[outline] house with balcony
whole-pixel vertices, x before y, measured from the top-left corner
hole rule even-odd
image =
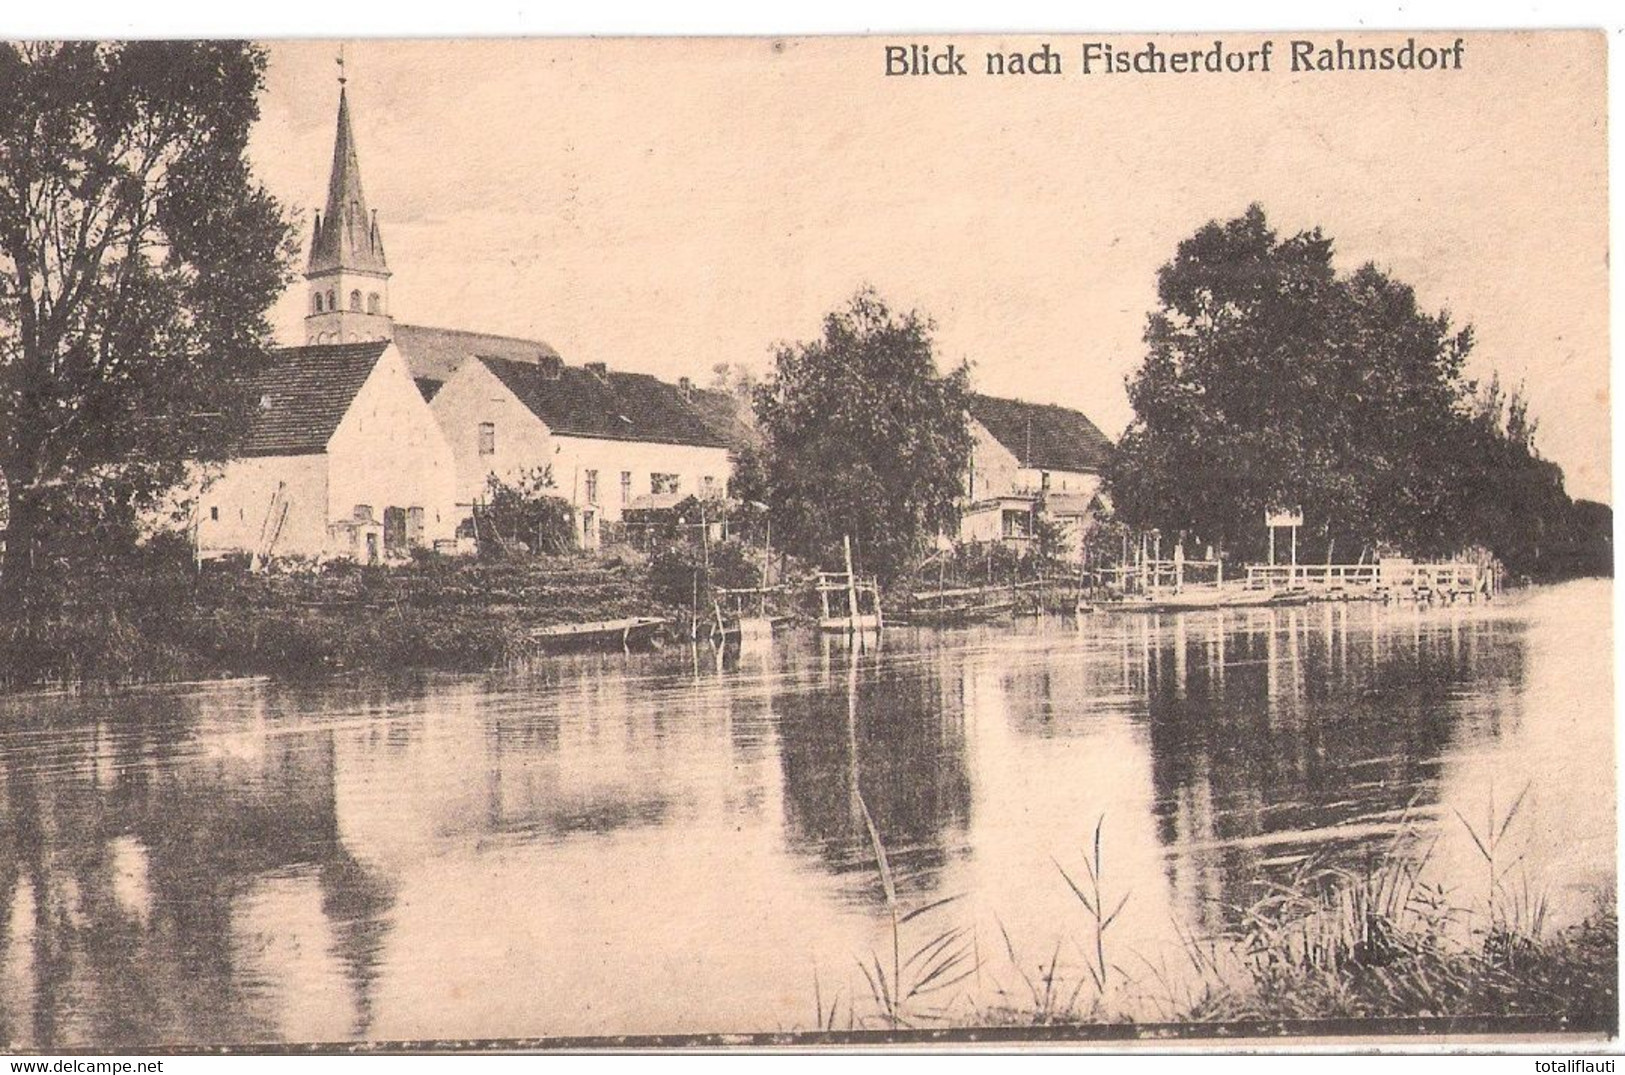
[[[1086,415],[1076,409],[972,393],[968,404],[973,447],[967,474],[959,540],[968,543],[1002,543],[1021,548],[1032,540],[1036,518],[1044,517],[1061,525],[1072,555],[1081,555],[1082,539],[1098,506],[1103,475],[1112,443]]]

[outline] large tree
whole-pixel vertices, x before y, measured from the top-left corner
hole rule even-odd
[[[1174,259],[1158,273],[1159,308],[1148,317],[1146,357],[1127,385],[1135,414],[1112,465],[1111,488],[1124,518],[1137,525],[1188,534],[1248,556],[1259,555],[1267,537],[1262,518],[1270,507],[1302,506],[1318,551],[1336,549],[1351,559],[1364,548],[1395,547],[1419,554],[1447,553],[1472,537],[1461,477],[1473,451],[1462,366],[1472,342],[1471,329],[1454,329],[1447,314],[1424,314],[1411,289],[1370,265],[1342,277],[1332,267],[1332,241],[1316,230],[1279,238],[1255,205],[1238,219],[1210,223],[1179,244]]]
[[[841,563],[842,536],[850,535],[861,561],[859,569],[889,581],[911,567],[934,535],[953,527],[972,445],[967,416],[968,365],[940,373],[934,355],[931,322],[917,313],[896,314],[873,289],[864,289],[826,318],[821,339],[779,348],[771,376],[756,391],[756,411],[765,440],[765,471],[775,536],[783,535],[786,550],[832,569]]]
[[[241,375],[259,361],[270,338],[267,310],[289,280],[293,233],[282,209],[253,178],[245,152],[267,61],[262,49],[235,42],[36,43],[0,44],[0,474],[4,474],[8,529],[0,579],[0,599],[14,607],[28,596],[33,567],[100,537],[128,543],[140,518],[183,477],[183,460],[218,458],[244,407]]]

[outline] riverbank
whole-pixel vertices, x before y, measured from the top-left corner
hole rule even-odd
[[[648,564],[632,559],[581,555],[485,563],[436,558],[389,569],[336,565],[320,571],[250,573],[230,570],[150,571],[114,580],[72,596],[54,613],[0,629],[0,684],[14,687],[41,684],[108,685],[248,674],[306,675],[348,670],[429,669],[478,671],[535,653],[532,630],[562,623],[646,616],[677,620],[687,611],[662,604],[650,584]]]

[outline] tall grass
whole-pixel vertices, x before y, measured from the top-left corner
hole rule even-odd
[[[889,966],[877,952],[857,961],[881,1021],[891,1029],[949,1022],[953,1018],[955,994],[951,991],[977,973],[980,963],[973,932],[968,926],[937,926],[938,912],[961,899],[956,895],[936,899],[904,912],[900,904],[896,884],[881,836],[860,792],[853,793],[868,834],[888,913]],[[820,993],[817,999],[818,1015],[825,1028],[833,1026],[836,999],[826,1015]]]
[[[1305,861],[1284,881],[1264,881],[1254,902],[1230,909],[1231,927],[1202,937],[1179,930],[1183,971],[1130,951],[1129,970],[1108,949],[1109,932],[1132,896],[1110,892],[1102,850],[1104,815],[1097,820],[1080,878],[1056,861],[1062,880],[1083,911],[1081,932],[1062,933],[1035,963],[1023,956],[1001,920],[998,925],[1004,956],[1019,985],[1007,987],[998,967],[984,967],[974,928],[938,925],[921,944],[907,940],[910,924],[959,900],[952,896],[903,913],[880,836],[860,799],[890,917],[891,967],[877,955],[861,962],[874,1009],[854,1022],[895,1028],[949,1018],[962,1025],[1069,1023],[1154,1018],[1174,1022],[1393,1017],[1542,1015],[1566,1026],[1617,1032],[1617,917],[1613,892],[1599,893],[1595,912],[1579,924],[1554,933],[1543,888],[1531,879],[1511,839],[1528,797],[1527,786],[1502,813],[1491,802],[1482,826],[1455,814],[1484,865],[1483,887],[1462,897],[1428,875],[1439,836],[1424,840],[1406,813],[1392,838],[1363,870]],[[983,973],[991,988],[959,996],[957,1006],[920,1007],[920,997]],[[1082,955],[1082,975],[1063,964],[1068,943]]]

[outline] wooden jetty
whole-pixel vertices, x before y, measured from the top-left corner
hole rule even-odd
[[[655,645],[661,630],[669,621],[656,617],[632,617],[620,619],[560,624],[534,628],[530,631],[529,638],[544,650],[554,651],[576,649],[615,648],[627,650]]]
[[[854,570],[849,537],[843,539],[846,571],[842,572],[818,572],[817,583],[821,611],[819,624],[821,631],[859,634],[878,632],[884,625],[878,586],[874,579],[859,579]],[[845,595],[844,608],[838,595]]]

